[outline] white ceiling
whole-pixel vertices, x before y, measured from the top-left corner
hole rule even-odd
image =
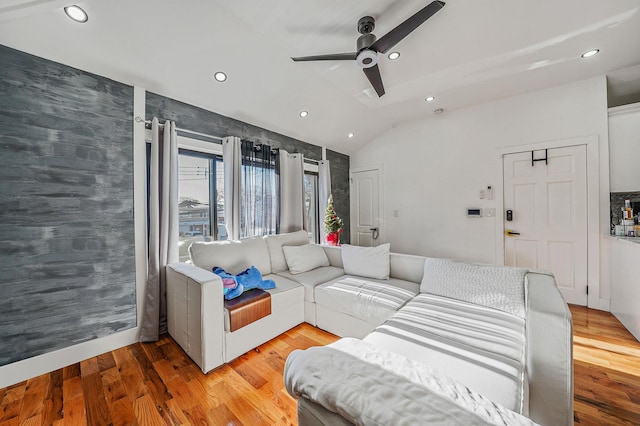
[[[88,0],[77,3],[90,14],[87,24],[77,24],[67,19],[61,7],[71,3],[58,0],[0,0],[0,43],[18,49],[184,101],[252,124],[349,154],[395,124],[433,115],[434,108],[443,108],[446,113],[467,106],[600,75],[640,64],[640,3],[636,0],[545,0],[529,1],[489,0],[448,0],[446,6],[394,48],[403,55],[396,62],[381,56],[380,67],[387,94],[378,99],[361,70],[352,61],[295,63],[289,57],[354,51],[357,37],[356,22],[364,14],[376,17],[375,35],[381,36],[427,4],[431,0],[182,0]],[[617,74],[630,90],[637,90],[638,65],[631,74]],[[216,83],[211,76],[220,69],[230,76],[225,83]],[[602,52],[591,59],[581,59],[579,54],[596,47]],[[302,120],[297,113],[307,109],[310,115]],[[436,102],[425,103],[425,96],[436,96]],[[346,139],[349,132],[357,134],[353,139]]]

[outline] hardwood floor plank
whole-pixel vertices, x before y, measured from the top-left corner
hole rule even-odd
[[[83,392],[82,381],[79,376],[75,376],[63,381],[63,419],[65,425],[79,425],[86,424],[85,398]]]
[[[0,423],[10,421],[14,419],[19,423],[20,412],[22,401],[26,388],[26,381],[25,381],[6,388],[4,390],[4,396],[2,402],[0,402]]]
[[[22,423],[29,419],[42,413],[44,408],[43,403],[48,392],[50,381],[48,373],[28,380],[22,400],[22,405],[20,411],[20,423]]]
[[[142,372],[146,386],[154,400],[158,411],[163,419],[169,423],[175,423],[175,419],[171,419],[171,414],[165,402],[172,398],[171,394],[155,369],[141,345],[133,345],[131,348],[131,352],[138,362]]]
[[[55,422],[63,419],[63,370],[59,369],[50,373],[50,380],[49,387],[45,402],[43,421],[43,424],[52,424]]]
[[[249,352],[205,375],[169,336],[163,334],[157,343],[134,344],[0,390],[0,426],[27,424],[50,424],[56,426],[93,424],[136,425],[256,425],[295,425],[297,421],[296,401],[286,392],[282,375],[285,361],[291,351],[334,342],[337,337],[307,324],[302,324]],[[611,314],[582,307],[571,306],[574,323],[575,425],[640,425],[640,345]]]
[[[131,353],[131,346],[122,348],[112,352],[117,366],[119,370],[122,381],[125,386],[129,397],[132,401],[136,401],[139,398],[146,395],[148,391],[144,383],[143,376],[138,363]]]
[[[70,365],[63,368],[63,380],[71,379],[71,378],[75,377],[80,376],[80,363],[76,363],[71,365]]]
[[[85,406],[88,424],[104,425],[113,424],[110,411],[106,399],[100,372],[98,371],[82,377],[83,391],[85,399]]]
[[[574,326],[574,399],[575,423],[582,425],[640,425],[640,344],[621,324],[614,316],[606,312],[570,305]]]
[[[110,404],[110,410],[114,425],[128,425],[134,426],[139,424],[138,422],[130,400],[126,396]]]
[[[136,417],[139,424],[147,426],[163,426],[167,425],[156,409],[156,408],[151,395],[147,394],[136,399],[133,404],[133,409]]]
[[[230,426],[240,426],[244,424],[227,408],[226,404],[222,404],[217,407],[208,411],[207,414],[208,424],[216,425],[218,424],[222,425],[223,424]]]
[[[115,359],[114,359],[112,354],[113,353],[109,352],[108,353],[102,354],[96,357],[99,371],[103,372],[103,371],[116,367]]]

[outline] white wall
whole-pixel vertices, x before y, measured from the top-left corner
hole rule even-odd
[[[628,192],[640,190],[640,103],[611,108],[609,112],[610,167],[610,180],[611,192]]]
[[[499,148],[575,138],[596,137],[599,142],[599,189],[590,188],[590,194],[599,194],[601,233],[608,232],[609,174],[606,80],[603,76],[494,102],[448,112],[397,126],[370,142],[351,157],[351,168],[356,168],[379,164],[384,168],[382,238],[391,244],[392,251],[492,263],[503,263],[497,254],[497,218],[470,219],[465,216],[467,207],[500,208],[495,201],[479,200],[479,191],[491,184],[496,191],[502,191],[501,163]],[[609,299],[608,287],[599,288],[599,276],[590,279],[590,289],[597,291],[596,298]],[[601,309],[608,309],[608,301],[604,300]],[[399,210],[399,217],[394,217],[393,210]],[[599,240],[600,235],[592,236]]]

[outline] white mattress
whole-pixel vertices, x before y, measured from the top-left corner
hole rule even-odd
[[[516,412],[527,415],[528,410],[526,404],[528,391],[525,378],[525,335],[524,320],[514,315],[495,309],[434,295],[420,294],[404,306],[388,320],[363,339],[381,348],[393,351],[438,370],[488,398]]]
[[[315,299],[316,305],[361,319],[374,325],[381,324],[392,315],[409,300],[418,293],[419,285],[411,282],[395,279],[379,280],[346,275],[330,282],[315,287]]]

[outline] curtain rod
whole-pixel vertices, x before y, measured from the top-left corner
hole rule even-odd
[[[208,138],[222,141],[223,139],[222,137],[210,135],[208,134],[197,132],[181,128],[176,128],[176,131],[180,131],[179,132],[191,134]],[[144,120],[140,117],[136,115],[135,120],[135,121],[140,123],[144,123],[146,128],[151,128],[147,126],[150,126],[152,122],[151,120]],[[163,124],[159,124],[161,127],[165,125]]]
[[[223,138],[216,136],[211,135],[193,131],[185,129],[180,128],[176,128],[177,131],[214,139],[222,141]],[[134,120],[136,122],[145,124],[145,128],[151,128],[146,126],[151,126],[151,120],[143,120],[140,116],[136,116]],[[322,161],[309,158],[304,157],[304,161],[318,164]],[[160,126],[164,126],[164,124],[159,124]]]

